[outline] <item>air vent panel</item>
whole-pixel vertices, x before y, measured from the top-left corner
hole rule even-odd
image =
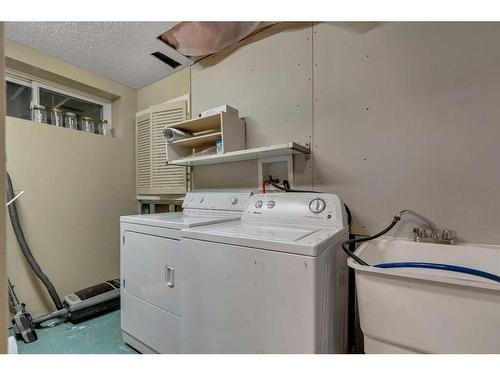
[[[167,65],[174,69],[182,65],[182,64],[174,60],[168,56],[158,51],[151,54],[151,55],[155,57]]]

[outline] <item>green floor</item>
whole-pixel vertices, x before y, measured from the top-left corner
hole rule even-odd
[[[38,340],[28,344],[17,340],[19,354],[95,354],[129,354],[137,352],[123,342],[120,327],[120,311],[118,310],[83,322],[78,324],[73,324],[69,322],[63,323],[53,327],[37,329]]]

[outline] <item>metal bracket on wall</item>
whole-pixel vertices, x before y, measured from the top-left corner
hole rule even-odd
[[[307,147],[310,151],[311,149],[311,143],[309,142],[305,142],[305,147]],[[305,160],[310,160],[311,154],[311,152],[307,153],[309,154],[305,154]]]

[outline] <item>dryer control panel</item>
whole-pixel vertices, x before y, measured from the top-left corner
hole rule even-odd
[[[250,192],[226,192],[204,191],[197,192],[189,192],[187,193],[182,205],[183,209],[210,210],[217,210],[241,212],[247,207],[249,198],[253,194]]]
[[[347,217],[344,205],[337,195],[328,193],[303,193],[295,192],[283,193],[255,194],[249,200],[248,205],[243,215],[242,219],[251,220],[257,220],[266,222],[296,224],[316,226],[334,226],[342,228],[347,226]]]

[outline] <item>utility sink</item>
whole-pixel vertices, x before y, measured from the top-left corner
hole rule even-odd
[[[355,270],[356,290],[359,309],[361,328],[364,333],[365,353],[500,353],[500,283],[477,276],[441,270],[410,268],[400,268],[386,269],[359,265],[350,257],[347,264]],[[370,265],[385,263],[415,261],[448,264],[476,269],[494,274],[500,275],[500,246],[463,244],[457,245],[446,245],[414,242],[410,240],[387,237],[364,243],[354,253]]]

